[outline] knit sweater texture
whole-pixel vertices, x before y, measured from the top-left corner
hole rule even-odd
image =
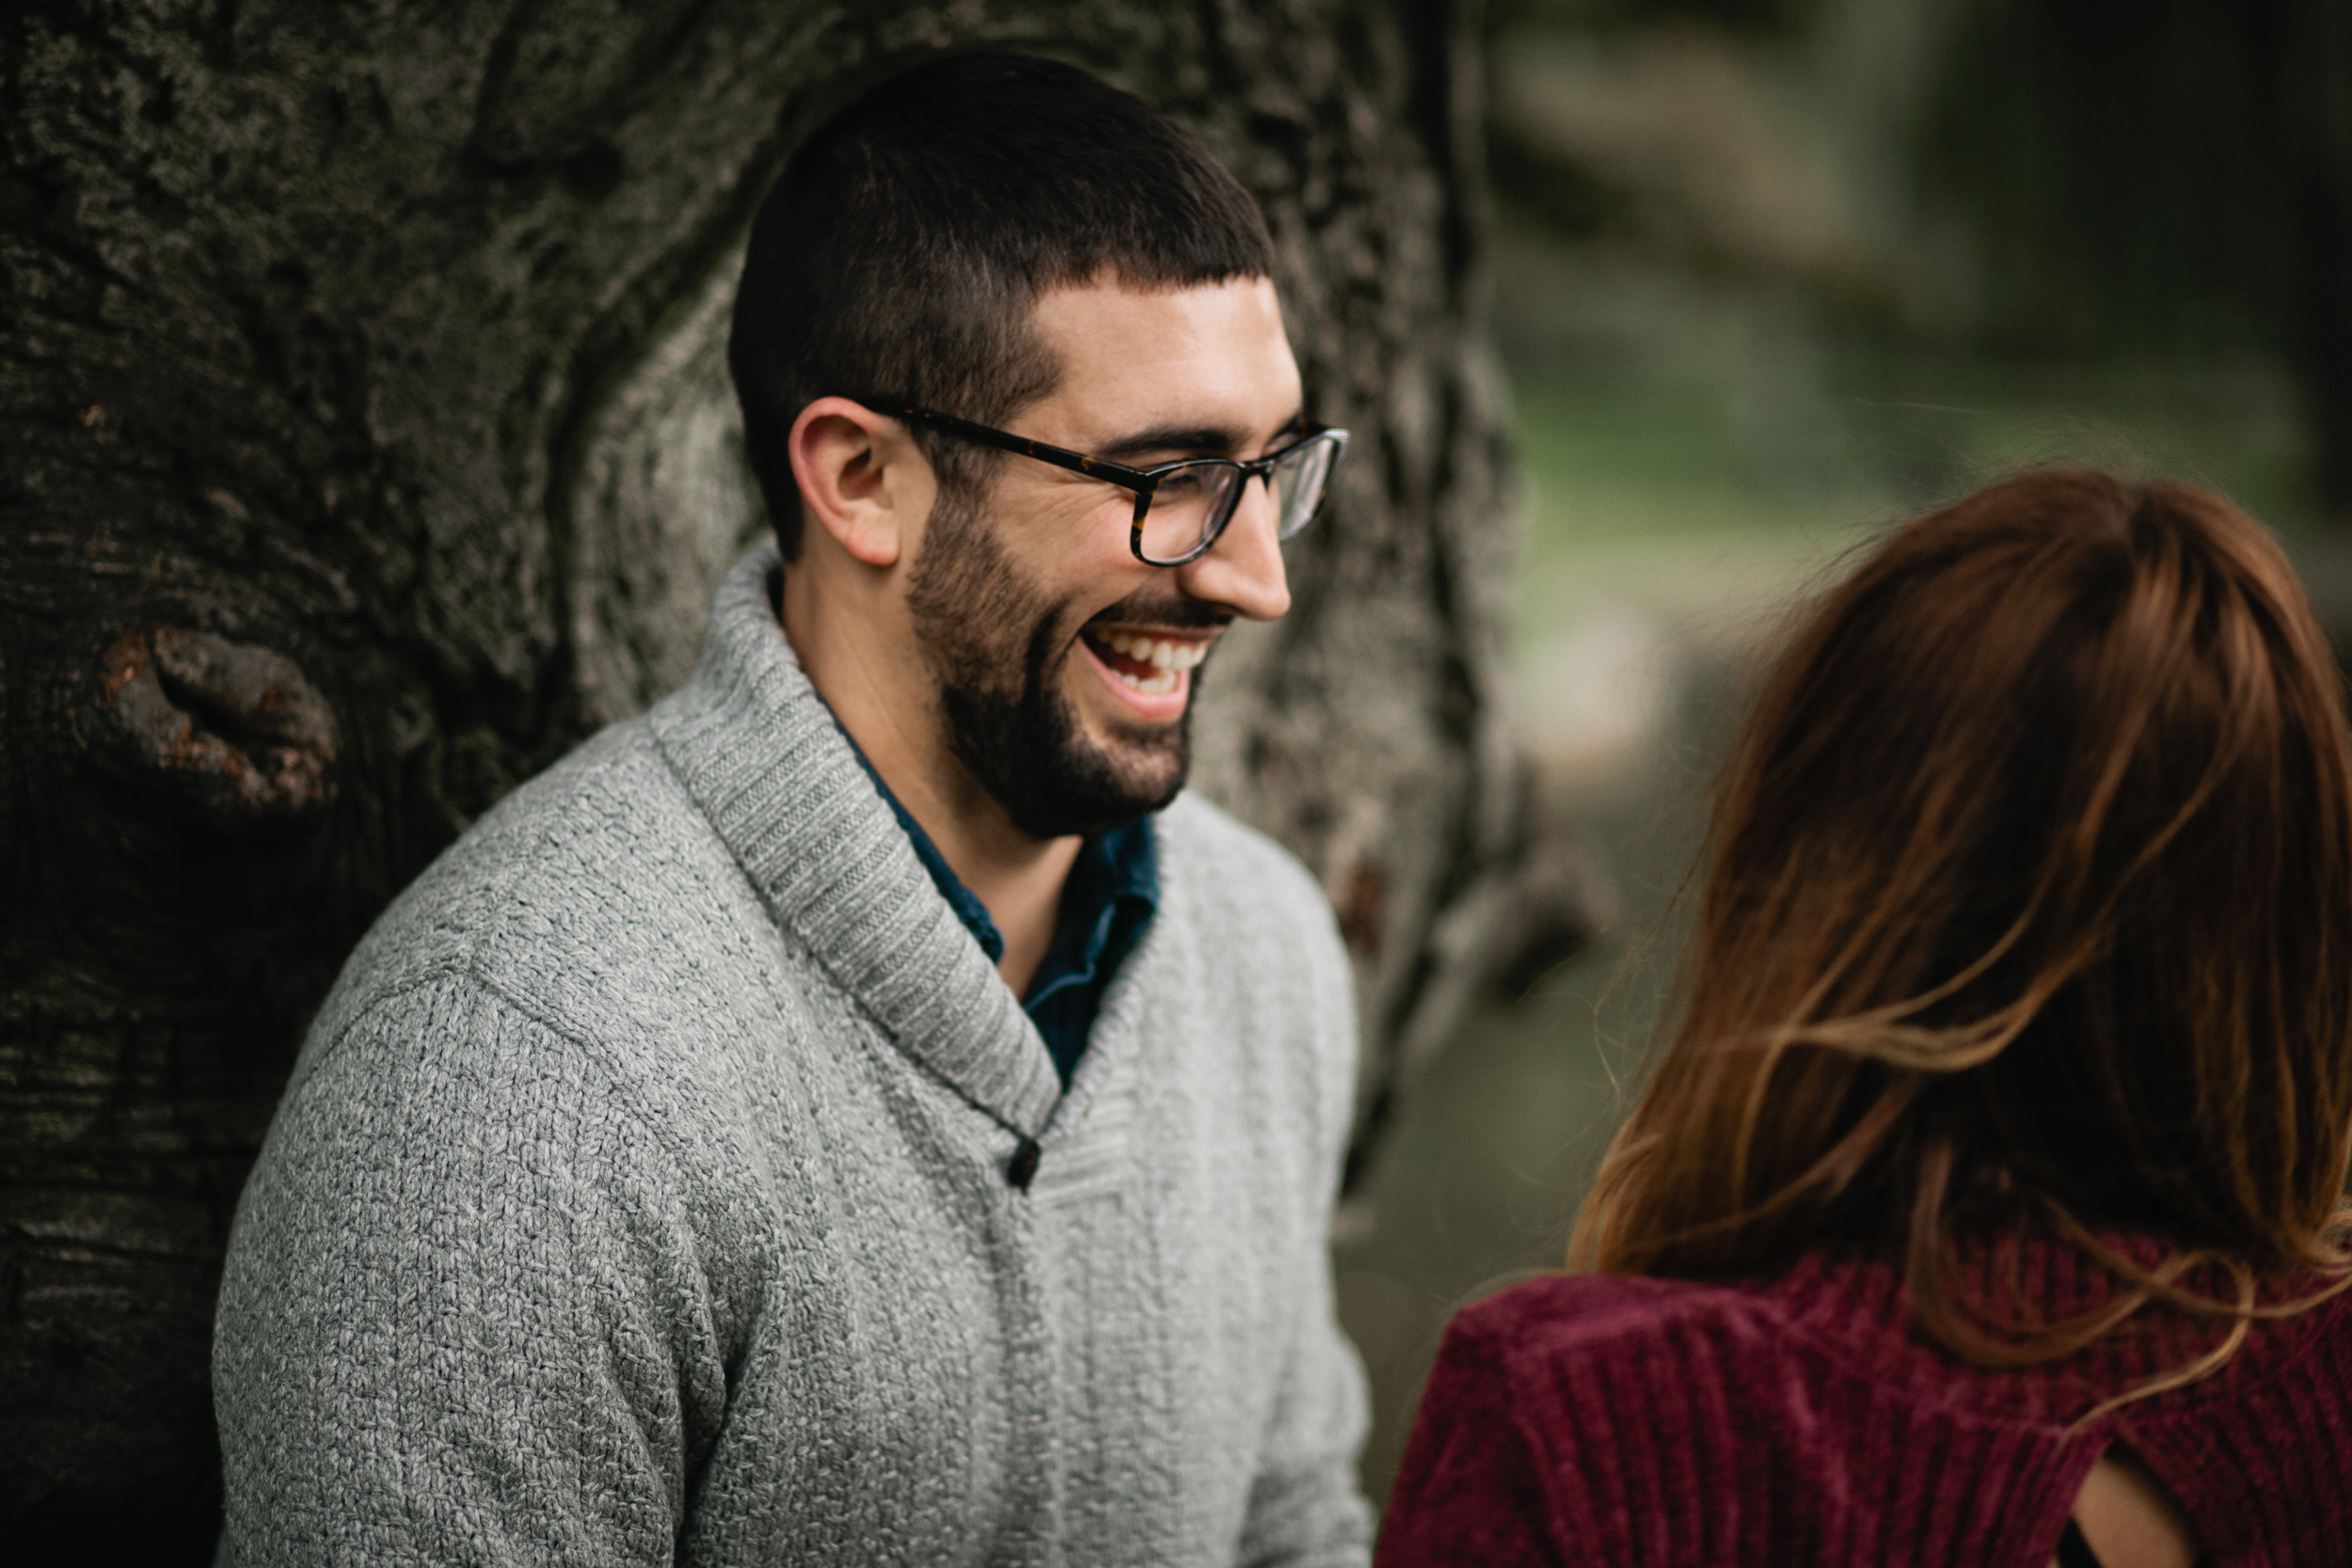
[[[2009,1370],[1979,1369],[1931,1344],[1915,1328],[1897,1275],[1883,1265],[1820,1253],[1776,1279],[1730,1287],[1619,1276],[1553,1276],[1513,1289],[1462,1311],[1450,1328],[1424,1395],[1378,1544],[1381,1568],[1428,1564],[1722,1565],[2046,1568],[2085,1477],[2111,1442],[2136,1451],[2181,1506],[2217,1568],[2342,1568],[2352,1561],[2352,1296],[2262,1326],[2214,1377],[2075,1424],[2106,1398],[2193,1359],[2220,1338],[2211,1320],[2152,1307],[2091,1348],[2054,1364]],[[2043,1323],[2105,1300],[2112,1281],[2070,1247],[2039,1243],[2004,1260],[1988,1252],[1970,1288],[1989,1302],[2016,1302]],[[2155,1249],[2125,1241],[2148,1263]]]
[[[942,896],[799,668],[771,610],[771,549],[739,564],[719,590],[704,660],[687,687],[642,719],[614,725],[491,812],[390,908],[357,951],[316,1021],[237,1213],[219,1306],[214,1382],[226,1473],[225,1560],[242,1563],[1361,1564],[1371,1524],[1353,1474],[1365,1418],[1359,1366],[1334,1322],[1326,1243],[1355,1070],[1350,977],[1326,900],[1299,865],[1269,842],[1188,795],[1158,817],[1162,906],[1110,990],[1067,1094],[1032,1023]],[[1023,1138],[1042,1146],[1025,1191],[1007,1180]]]

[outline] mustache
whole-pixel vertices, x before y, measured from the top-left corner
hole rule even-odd
[[[1123,623],[1177,629],[1216,629],[1232,624],[1234,615],[1196,599],[1181,596],[1138,594],[1114,604],[1089,617],[1084,625],[1088,627]]]

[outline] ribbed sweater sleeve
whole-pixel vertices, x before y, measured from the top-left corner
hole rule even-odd
[[[1561,1562],[1537,1454],[1515,1418],[1506,1364],[1494,1347],[1476,1335],[1449,1332],[1432,1373],[1378,1540],[1375,1568],[1424,1565],[1501,1568]]]
[[[463,975],[443,975],[386,997],[361,1011],[286,1100],[270,1136],[275,1148],[247,1191],[218,1320],[215,1386],[231,1496],[223,1560],[233,1563],[669,1563],[689,1481],[725,1402],[724,1374],[709,1298],[663,1145],[621,1103],[590,1054]]]

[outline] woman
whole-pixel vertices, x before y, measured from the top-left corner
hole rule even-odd
[[[2352,1564],[2352,1316],[2344,1191],[2352,1145],[2352,768],[2334,659],[2278,546],[2228,501],[2180,484],[2127,485],[2094,472],[2035,472],[1899,528],[1808,611],[1767,681],[1720,788],[1677,1021],[1579,1218],[1570,1260],[1589,1271],[1524,1285],[1465,1310],[1448,1335],[1394,1491],[1380,1562],[1732,1564]]]

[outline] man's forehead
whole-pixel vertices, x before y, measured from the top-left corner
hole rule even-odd
[[[1278,300],[1270,278],[1245,278],[1188,287],[1137,289],[1107,277],[1049,291],[1037,301],[1031,327],[1058,368],[1056,388],[1036,411],[1068,426],[1066,436],[1100,439],[1147,428],[1200,427],[1263,435],[1287,422],[1298,411],[1299,375],[1283,330]]]

